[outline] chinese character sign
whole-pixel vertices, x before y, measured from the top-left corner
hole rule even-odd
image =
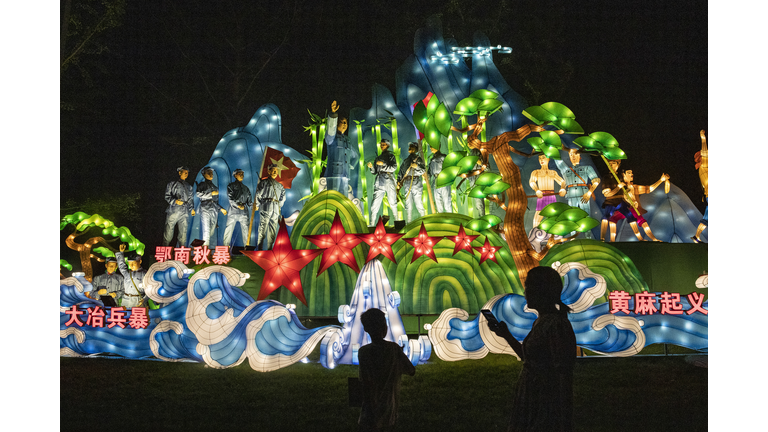
[[[225,246],[216,246],[212,252],[207,246],[203,246],[192,248],[182,246],[176,248],[169,246],[156,246],[155,258],[157,262],[163,262],[172,260],[180,261],[186,265],[190,263],[190,258],[196,265],[212,263],[222,265],[229,263],[231,256],[229,252],[229,248]]]
[[[76,326],[81,327],[85,326],[97,328],[104,328],[106,323],[106,328],[112,328],[116,326],[123,329],[126,328],[126,324],[134,329],[145,329],[149,326],[147,308],[135,307],[127,310],[123,307],[105,307],[97,306],[89,307],[84,310],[76,305],[73,305],[64,312],[71,317],[67,320],[64,326]],[[85,314],[85,321],[78,317]]]
[[[708,310],[703,306],[705,295],[697,292],[687,294],[684,298],[678,293],[671,293],[667,292],[659,293],[648,293],[650,292],[637,293],[633,296],[623,291],[613,291],[609,293],[610,311],[611,314],[621,313],[629,315],[639,316],[659,314],[664,315],[676,315],[700,313],[708,316]]]

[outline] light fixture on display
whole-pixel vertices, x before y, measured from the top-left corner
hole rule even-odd
[[[358,273],[360,272],[356,259],[352,250],[363,240],[356,235],[346,233],[337,210],[331,226],[329,234],[311,235],[304,235],[305,238],[319,248],[323,249],[320,265],[317,275],[318,276],[336,262],[340,262],[348,266]]]
[[[501,54],[509,54],[513,51],[511,47],[503,47],[500,45],[495,46],[482,46],[472,47],[468,46],[464,47],[451,47],[451,52],[444,55],[438,51],[435,55],[430,56],[430,60],[435,61],[440,61],[445,64],[458,64],[460,57],[466,58],[476,55],[486,57],[490,57],[493,50],[497,51]]]
[[[265,273],[257,300],[262,300],[283,285],[303,303],[307,305],[301,284],[300,271],[316,257],[322,253],[323,249],[309,250],[296,250],[292,247],[284,220],[281,220],[273,249],[264,251],[240,251],[263,269]]]
[[[485,260],[490,260],[498,264],[496,260],[496,252],[503,247],[501,246],[495,246],[491,245],[487,237],[486,237],[485,241],[483,245],[478,247],[473,248],[482,254],[481,255],[479,263],[482,264]]]
[[[479,235],[467,235],[464,229],[463,224],[460,224],[458,232],[456,236],[445,237],[455,243],[453,255],[456,255],[459,251],[463,250],[469,252],[470,254],[474,254],[473,248],[471,244]]]
[[[394,263],[396,262],[391,246],[405,234],[387,233],[382,218],[380,217],[376,227],[374,233],[370,234],[356,234],[363,242],[367,243],[370,247],[366,262],[367,263],[379,255],[383,255],[389,259]]]
[[[413,256],[411,262],[413,262],[423,255],[426,255],[437,263],[437,259],[434,250],[434,246],[444,237],[432,237],[428,235],[424,223],[422,222],[419,233],[416,237],[402,239],[407,243],[414,247]]]

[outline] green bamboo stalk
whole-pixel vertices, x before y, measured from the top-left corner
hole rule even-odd
[[[358,139],[360,174],[361,188],[362,192],[361,197],[364,209],[363,216],[367,223],[370,224],[369,218],[369,214],[367,188],[367,172],[365,168],[364,145],[362,128],[360,124],[356,124],[356,128]]]

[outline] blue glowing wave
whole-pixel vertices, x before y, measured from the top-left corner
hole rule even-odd
[[[697,312],[689,315],[685,312],[677,315],[656,313],[649,315],[629,315],[622,313],[610,314],[609,303],[603,303],[580,310],[587,306],[576,308],[567,316],[573,327],[578,345],[595,352],[616,356],[636,355],[644,346],[660,343],[672,344],[696,350],[708,350],[708,314]],[[485,319],[479,313],[473,320],[467,320],[467,314],[450,309],[443,312],[437,322],[439,328],[444,320],[449,328],[429,332],[432,344],[442,348],[435,351],[445,360],[456,360],[482,357],[488,352],[500,352],[494,348],[493,338],[484,323]],[[530,332],[537,315],[526,308],[527,303],[523,295],[509,294],[492,298],[483,308],[490,308],[498,320],[506,323],[513,336],[522,341]],[[603,282],[602,276],[586,271],[586,267],[581,264],[570,263],[568,268],[562,267],[565,279],[562,297],[564,303],[572,305],[580,300],[585,292],[600,287]],[[690,310],[691,306],[686,296],[681,296],[681,304],[684,311]],[[629,309],[633,311],[634,301],[629,300]],[[704,301],[703,308],[708,310],[708,303]],[[449,345],[453,348],[444,348]]]
[[[237,287],[243,284],[247,276],[233,268],[217,266],[208,267],[190,277],[191,272],[180,262],[155,263],[144,278],[145,291],[152,300],[163,306],[149,312],[149,324],[146,329],[120,328],[95,328],[91,326],[65,325],[70,318],[66,311],[74,305],[83,311],[103,304],[83,296],[82,291],[90,289],[88,283],[72,278],[61,281],[60,344],[61,355],[78,356],[107,353],[129,358],[156,358],[167,361],[193,360],[206,363],[213,367],[222,368],[236,366],[247,358],[254,369],[262,371],[272,370],[289,365],[306,357],[323,338],[339,331],[337,326],[308,329],[301,324],[293,311],[278,302],[270,300],[258,302]],[[80,316],[82,322],[87,321],[87,313]]]

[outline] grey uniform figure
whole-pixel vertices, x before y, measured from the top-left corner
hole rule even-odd
[[[116,272],[118,265],[115,257],[108,257],[105,264],[106,268],[106,273],[94,277],[92,284],[95,292],[91,294],[97,299],[103,295],[111,295],[117,301],[122,300],[124,293],[124,288],[123,283],[124,279],[122,275]]]
[[[379,211],[382,206],[384,197],[386,194],[390,209],[390,220],[397,220],[397,194],[395,178],[392,174],[397,170],[397,164],[395,155],[389,151],[389,140],[383,139],[380,144],[381,154],[377,156],[374,162],[367,165],[370,170],[376,177],[374,185],[374,189],[373,202],[370,207],[370,215],[369,226],[374,226],[378,221]]]
[[[205,180],[197,185],[196,194],[200,200],[199,209],[201,216],[201,234],[206,246],[210,245],[210,237],[217,224],[218,211],[221,211],[225,216],[228,212],[220,206],[218,202],[218,187],[212,183],[213,171],[210,167],[204,167],[203,174]]]
[[[573,207],[578,207],[590,214],[590,200],[594,190],[600,182],[600,178],[592,167],[588,165],[580,165],[581,156],[578,150],[573,149],[569,151],[569,156],[572,166],[568,166],[563,160],[555,160],[556,165],[566,183],[566,198],[569,205]]]
[[[440,188],[436,188],[436,183],[437,177],[442,170],[443,165],[446,155],[441,153],[439,149],[430,148],[433,153],[433,156],[429,164],[427,173],[428,173],[430,184],[435,192],[434,191],[434,196],[437,213],[451,213],[453,210],[451,202],[451,184],[447,185]]]
[[[242,181],[244,177],[244,171],[240,169],[236,169],[233,175],[236,181],[230,183],[227,187],[227,192],[230,205],[227,216],[227,220],[223,242],[224,246],[229,246],[236,224],[239,223],[241,231],[241,238],[244,246],[248,244],[250,234],[248,230],[249,224],[250,208],[252,204],[252,200],[250,190]]]
[[[146,299],[142,285],[146,271],[141,266],[141,258],[138,254],[128,257],[129,264],[126,265],[123,253],[126,245],[120,245],[120,251],[115,253],[116,258],[119,270],[123,277],[123,290],[124,292],[121,305],[128,309],[145,304]]]
[[[187,236],[189,215],[195,216],[193,201],[193,187],[185,181],[188,176],[189,171],[187,167],[181,165],[177,170],[179,178],[169,183],[166,188],[165,195],[165,199],[168,204],[164,235],[163,238],[163,245],[168,247],[172,238],[175,227],[178,226],[178,240],[182,247],[187,245]]]
[[[422,176],[426,171],[426,167],[423,159],[418,149],[418,143],[412,141],[409,145],[409,155],[401,165],[398,176],[398,182],[403,199],[406,218],[406,224],[411,222],[417,217],[413,217],[413,212],[414,208],[418,213],[418,217],[423,217],[425,213],[422,199],[423,189]]]
[[[589,215],[591,215],[590,206],[590,200],[593,196],[593,192],[597,187],[600,182],[600,178],[592,166],[580,164],[580,152],[576,149],[569,150],[569,158],[572,165],[568,166],[563,160],[555,160],[556,166],[561,173],[566,185],[566,198],[568,205],[582,209]],[[585,238],[590,239],[592,238],[591,230],[585,233]]]
[[[281,214],[281,209],[286,199],[286,195],[284,187],[276,179],[279,173],[277,165],[273,164],[268,167],[269,177],[259,182],[254,196],[254,201],[255,209],[259,211],[260,218],[258,232],[257,249],[261,250],[262,242],[266,236],[267,244],[266,249],[271,249],[275,240],[277,232],[279,219]]]

